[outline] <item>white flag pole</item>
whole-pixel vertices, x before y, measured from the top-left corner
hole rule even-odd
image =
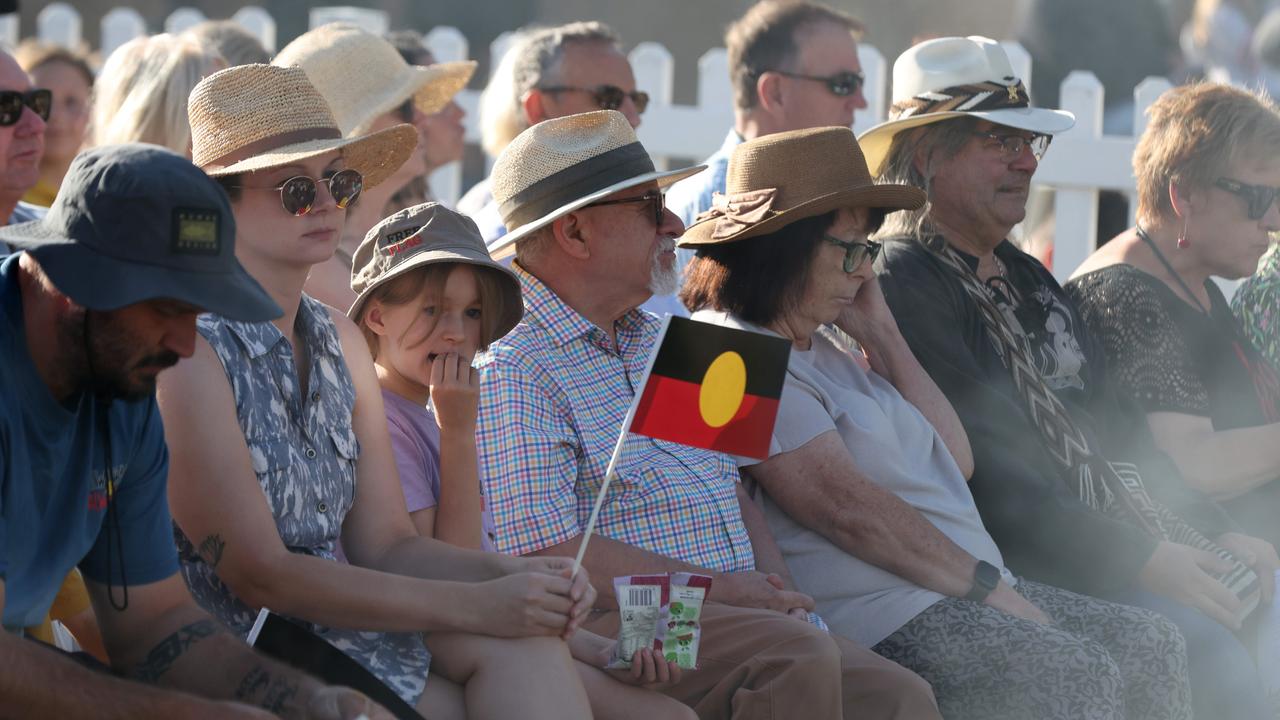
[[[635,393],[633,400],[621,426],[619,436],[607,467],[603,481],[591,513],[573,564],[571,577],[575,577],[579,570],[610,483],[614,476],[617,463],[620,457],[624,444],[655,361],[671,322],[671,315],[667,314],[664,318],[660,332],[648,359],[641,386]]]

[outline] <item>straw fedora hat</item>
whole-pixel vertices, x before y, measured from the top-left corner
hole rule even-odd
[[[410,98],[423,113],[430,114],[443,109],[450,99],[466,86],[477,66],[475,61],[438,63],[427,67],[409,65],[392,45],[381,37],[349,23],[329,23],[304,33],[286,46],[273,60],[273,65],[300,67],[328,102],[344,135],[363,134],[379,116],[393,110]]]
[[[518,277],[510,268],[491,260],[479,230],[472,219],[432,201],[401,210],[382,220],[369,231],[353,256],[351,288],[358,296],[347,313],[352,320],[358,322],[367,302],[377,288],[413,270],[437,263],[462,263],[491,270],[500,281],[502,297],[498,304],[500,313],[494,331],[495,338],[506,335],[523,317],[522,289]]]
[[[741,144],[734,149],[727,168],[726,192],[713,195],[713,207],[699,216],[677,243],[681,248],[732,242],[770,233],[798,220],[849,207],[882,208],[888,210],[917,209],[923,206],[927,196],[920,189],[903,185],[876,185],[869,173],[861,149],[848,127],[828,127],[769,134]]]
[[[418,133],[412,125],[401,124],[364,137],[344,138],[326,102],[301,69],[254,64],[226,68],[203,79],[193,90],[187,105],[192,134],[192,162],[214,177],[268,169],[338,150],[348,166],[362,173],[365,187],[375,187],[398,169],[416,148]]]
[[[702,171],[706,166],[702,165],[671,171],[658,171],[624,115],[614,110],[600,110],[541,121],[519,134],[496,159],[491,176],[493,196],[508,232],[489,247],[495,259],[504,257],[513,250],[514,243],[562,216],[626,188],[654,181],[662,188]]]
[[[978,117],[1003,126],[1050,135],[1066,131],[1074,126],[1075,118],[1070,112],[1032,107],[1023,81],[1016,76],[1006,53],[998,42],[981,36],[939,38],[921,43],[907,50],[895,61],[893,73],[893,94],[889,120],[865,131],[858,139],[873,175],[880,175],[894,137],[904,130],[956,117]]]

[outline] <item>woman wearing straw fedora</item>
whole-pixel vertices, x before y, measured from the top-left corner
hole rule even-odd
[[[202,316],[194,355],[162,381],[159,394],[171,454],[170,497],[184,575],[198,602],[235,630],[246,631],[261,606],[297,619],[356,660],[428,717],[462,717],[464,701],[467,717],[590,717],[587,700],[560,637],[570,635],[595,596],[585,578],[567,578],[568,561],[534,561],[461,550],[417,536],[400,494],[379,387],[364,339],[348,318],[302,293],[310,267],[329,258],[337,244],[345,208],[366,185],[375,186],[390,176],[415,148],[416,132],[408,124],[345,139],[323,99],[299,69],[250,64],[219,72],[201,82],[190,97],[194,161],[228,189],[237,221],[237,256],[286,313],[271,323],[238,323],[216,316]],[[428,684],[426,640],[435,656],[431,667],[441,675]],[[340,538],[347,562],[336,560]]]
[[[848,128],[821,128],[770,135],[738,146],[729,160],[727,189],[683,236],[680,246],[696,250],[680,297],[699,320],[779,335],[793,341],[792,356],[767,461],[738,460],[762,493],[766,517],[798,586],[813,594],[818,610],[835,631],[916,672],[930,682],[944,718],[1190,718],[1185,649],[1176,627],[1152,613],[1090,598],[1012,576],[982,522],[966,483],[974,462],[965,432],[950,404],[914,358],[882,296],[871,266],[880,246],[867,238],[891,212],[922,207],[925,193],[904,185],[875,185],[852,133]],[[833,324],[860,344],[857,355]]]
[[[281,50],[272,63],[280,67],[299,66],[328,103],[344,136],[352,137],[406,123],[413,125],[418,134],[418,145],[405,163],[376,188],[369,188],[348,210],[341,239],[332,259],[315,266],[304,290],[315,298],[338,309],[349,308],[356,299],[349,286],[353,254],[371,227],[383,217],[389,200],[401,189],[430,171],[427,132],[433,114],[445,108],[470,79],[477,65],[474,61],[446,62],[424,67],[408,64],[394,46],[383,38],[349,23],[329,23],[303,34]]]

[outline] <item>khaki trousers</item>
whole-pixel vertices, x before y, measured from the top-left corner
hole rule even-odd
[[[659,690],[693,708],[701,720],[880,719],[921,720],[940,718],[930,686],[916,674],[838,636],[829,635],[806,622],[776,612],[710,603],[703,607],[698,669],[684,672],[680,683]],[[583,627],[606,637],[617,637],[619,618],[617,610],[594,612]]]

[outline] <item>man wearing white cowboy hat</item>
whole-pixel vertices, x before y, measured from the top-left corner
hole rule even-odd
[[[197,606],[180,577],[166,495],[169,458],[154,391],[158,374],[193,353],[197,314],[208,311],[248,320],[277,318],[282,310],[238,262],[234,253],[236,226],[226,194],[187,159],[155,145],[100,146],[81,154],[72,164],[51,210],[42,220],[2,228],[0,238],[21,250],[0,263],[0,347],[6,372],[0,375],[0,438],[0,603],[5,631],[0,631],[0,661],[7,679],[0,688],[2,714],[21,717],[271,717],[267,712],[229,701],[256,704],[290,718],[390,717],[353,691],[326,687],[294,670],[257,655]],[[44,616],[63,577],[76,565],[84,572],[113,670],[162,690],[92,671],[22,639],[22,629]]]
[[[1157,449],[1143,416],[1106,381],[1101,347],[1086,333],[1077,311],[1052,274],[1006,239],[1013,226],[1022,220],[1031,179],[1052,135],[1070,129],[1075,119],[1067,112],[1032,107],[1001,46],[988,38],[932,39],[910,49],[895,62],[892,118],[859,138],[873,173],[883,182],[913,185],[929,192],[929,206],[890,217],[879,236],[886,244],[879,276],[884,294],[912,351],[958,412],[972,445],[976,467],[970,486],[985,524],[1016,573],[1071,590],[1152,609],[1172,620],[1186,636],[1193,703],[1199,717],[1260,717],[1264,707],[1256,673],[1243,646],[1231,635],[1260,596],[1271,597],[1275,550],[1267,543],[1238,534],[1220,507],[1186,488],[1171,461]]]
[[[702,168],[658,172],[622,113],[599,111],[546,121],[525,131],[500,155],[493,172],[494,194],[510,231],[494,251],[500,255],[513,249],[526,303],[525,319],[478,360],[483,376],[477,437],[496,524],[498,550],[514,554],[574,555],[619,431],[658,333],[659,320],[637,309],[652,293],[672,291],[675,239],[684,226],[663,204],[661,187]],[[616,469],[617,499],[605,504],[583,565],[598,579],[640,572],[693,571],[714,575],[710,601],[704,610],[699,668],[660,690],[690,705],[703,717],[937,717],[937,710],[927,684],[913,674],[806,622],[813,599],[794,590],[758,509],[743,494],[733,460],[717,453],[632,435],[626,443]],[[618,611],[601,611],[583,626],[608,637],[618,633]]]

